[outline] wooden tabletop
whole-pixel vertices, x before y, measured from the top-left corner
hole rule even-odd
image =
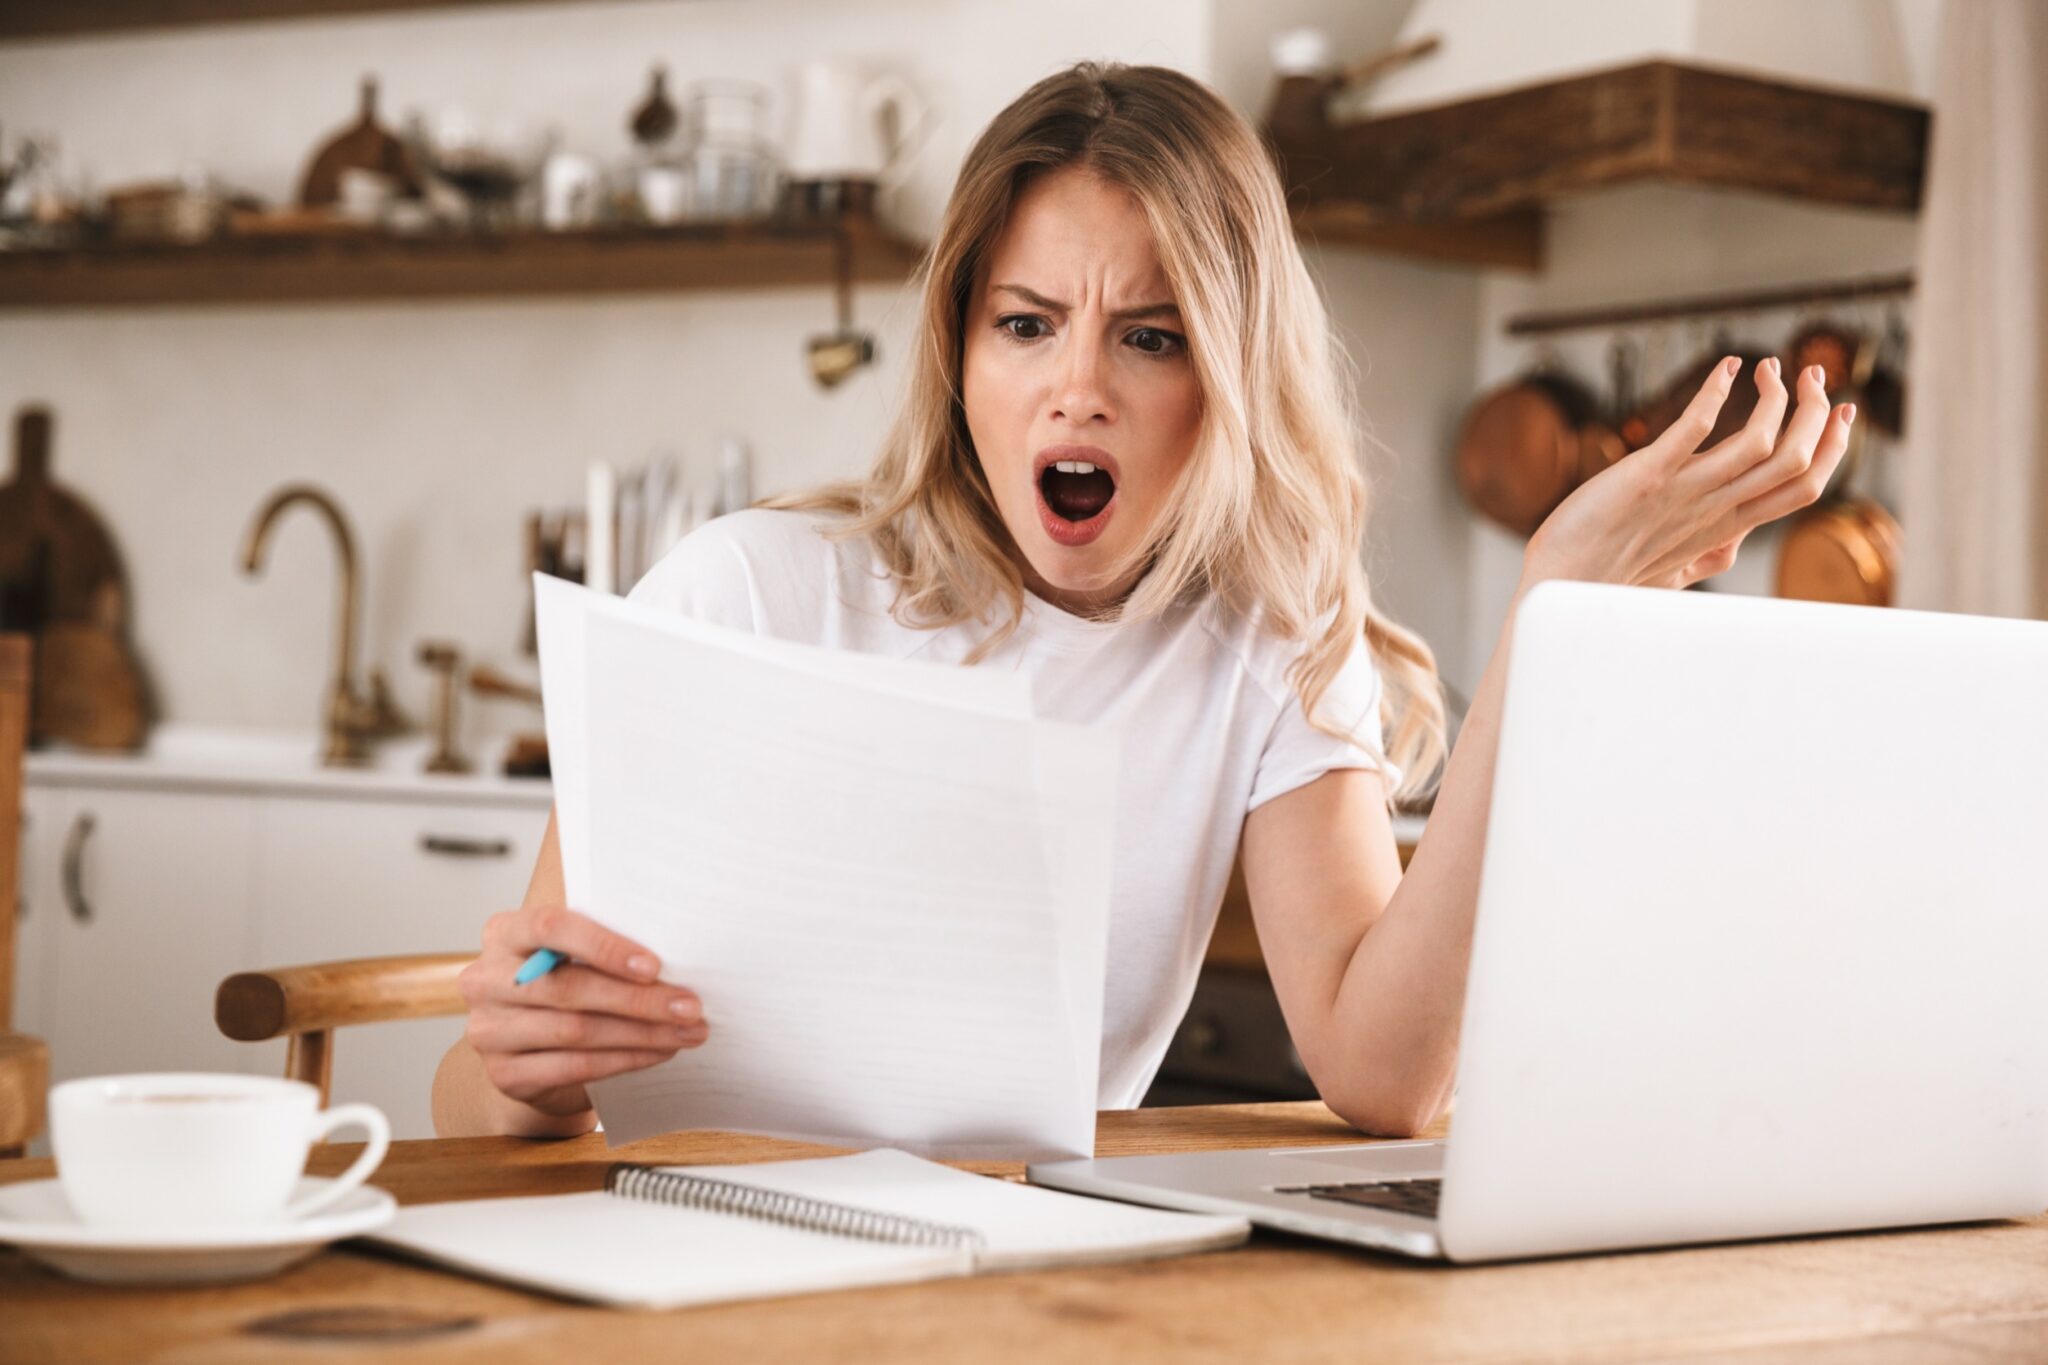
[[[198,1289],[119,1289],[67,1282],[0,1248],[0,1361],[117,1361],[143,1365],[258,1362],[514,1362],[793,1360],[1157,1361],[1766,1362],[2040,1361],[2048,1358],[2048,1217],[2020,1222],[1454,1268],[1262,1233],[1234,1251],[1119,1266],[988,1276],[657,1313],[592,1308],[479,1282],[348,1244],[267,1282]],[[397,1142],[375,1181],[406,1202],[595,1189],[613,1159],[699,1164],[819,1154],[830,1149],[701,1132],[657,1138],[611,1151],[595,1136],[559,1142],[482,1139]],[[1101,1115],[1098,1147],[1102,1155],[1225,1147],[1323,1144],[1361,1140],[1317,1103],[1119,1111]],[[49,1176],[47,1160],[0,1161],[0,1182]],[[342,1145],[315,1153],[314,1171],[337,1172],[358,1149]]]

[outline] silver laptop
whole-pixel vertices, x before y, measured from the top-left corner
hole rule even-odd
[[[1032,1181],[1073,1191],[1174,1208],[1241,1214],[1262,1225],[1419,1256],[1468,1261],[2034,1215],[2048,1207],[2048,623],[1550,582],[1528,595],[1517,619],[1463,1025],[1450,1141],[1117,1158],[1032,1165]]]

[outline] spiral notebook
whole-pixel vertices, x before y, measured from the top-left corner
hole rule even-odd
[[[614,1166],[602,1192],[409,1206],[370,1239],[459,1270],[577,1299],[623,1306],[664,1308],[1029,1268],[1152,1258],[1231,1246],[1249,1235],[1244,1219],[1142,1208],[974,1175],[899,1151],[882,1149],[847,1156],[739,1165],[687,1167]]]

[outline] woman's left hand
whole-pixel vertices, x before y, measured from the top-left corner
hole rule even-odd
[[[1744,428],[1708,450],[1699,450],[1737,378],[1740,360],[1730,356],[1711,374],[1679,420],[1657,438],[1581,485],[1537,529],[1524,556],[1524,587],[1546,577],[1680,588],[1730,568],[1743,538],[1755,528],[1815,502],[1843,456],[1855,407],[1845,403],[1831,410],[1817,365],[1797,376],[1798,400],[1791,422],[1778,432],[1789,399],[1775,358],[1761,361],[1754,372],[1760,399]]]

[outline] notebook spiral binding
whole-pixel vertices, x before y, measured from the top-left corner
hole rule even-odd
[[[625,1197],[764,1220],[835,1235],[900,1244],[978,1249],[985,1244],[985,1238],[977,1229],[908,1217],[709,1177],[666,1171],[631,1163],[612,1165],[605,1182],[605,1192]]]

